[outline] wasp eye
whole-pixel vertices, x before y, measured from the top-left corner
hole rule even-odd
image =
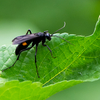
[[[28,44],[25,42],[23,42],[22,45],[25,46]]]
[[[48,33],[46,33],[46,37],[50,37],[50,34]]]

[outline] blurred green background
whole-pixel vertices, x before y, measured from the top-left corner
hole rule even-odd
[[[84,35],[88,35],[92,34],[95,26],[95,24],[100,14],[100,0],[0,0],[0,46],[2,45],[6,45],[8,46],[12,44],[11,41],[14,37],[25,34],[28,29],[31,29],[33,33],[36,32],[42,31],[49,30],[50,33],[52,33],[58,29],[63,26],[64,20],[66,23],[66,27],[62,30],[59,32],[67,32],[70,34]],[[70,88],[60,92],[47,99],[48,100],[100,100],[100,94],[99,96],[100,90],[100,81],[95,81],[97,82],[85,83],[79,84]]]

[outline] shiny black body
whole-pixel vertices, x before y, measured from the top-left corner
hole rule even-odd
[[[17,37],[12,40],[13,44],[19,44],[16,49],[15,54],[17,55],[22,51],[26,50],[26,48],[29,49],[27,48],[32,42],[32,46],[30,48],[34,46],[35,44],[38,45],[41,41],[43,46],[44,46],[44,44],[46,40],[46,39],[51,40],[51,38],[50,34],[46,32],[46,31],[42,33],[42,32],[37,33],[33,34],[32,34],[30,30],[26,31],[31,33],[29,34],[25,33],[27,34],[22,36]],[[25,46],[23,46],[22,43],[25,42],[28,44]],[[21,39],[20,40],[20,38],[21,38]]]

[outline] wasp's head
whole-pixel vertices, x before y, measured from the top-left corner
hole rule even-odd
[[[51,35],[47,32],[49,31],[45,31],[44,33],[46,38],[50,41],[51,39]]]

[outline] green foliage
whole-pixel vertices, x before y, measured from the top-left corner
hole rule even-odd
[[[99,69],[100,63],[99,65],[100,59],[100,18],[99,18],[96,25],[94,32],[91,36],[82,36],[70,35],[66,33],[59,34],[55,34],[69,41],[74,45],[69,44],[66,42],[58,38],[54,37],[53,37],[51,41],[47,41],[46,44],[50,47],[53,52],[53,55],[57,58],[52,58],[50,53],[48,49],[47,48],[42,46],[40,42],[37,54],[37,64],[40,77],[39,79],[37,76],[34,59],[35,49],[35,47],[34,47],[28,51],[23,52],[20,57],[19,62],[18,60],[15,66],[1,73],[1,81],[0,87],[1,85],[0,92],[0,100],[12,100],[14,97],[14,100],[22,100],[20,99],[27,100],[38,100],[44,100],[50,96],[60,91],[68,88],[79,83],[85,82],[88,81],[92,81],[96,80],[100,78],[100,67]],[[0,49],[0,68],[1,70],[12,65],[16,59],[17,58],[14,53],[14,51],[16,47],[15,46],[11,46],[7,47],[3,45]],[[16,80],[18,81],[13,81]]]

